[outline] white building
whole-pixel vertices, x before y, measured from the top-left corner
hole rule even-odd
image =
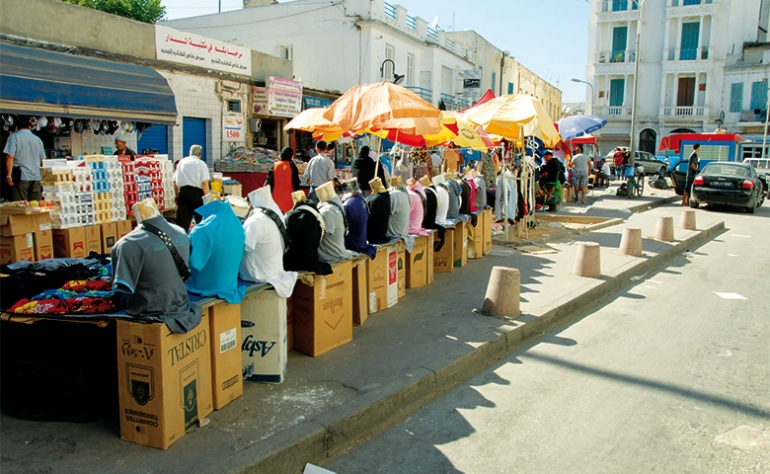
[[[639,60],[638,89],[636,105],[636,145],[638,149],[655,152],[661,137],[674,132],[711,132],[720,127],[734,133],[754,133],[758,126],[761,132],[760,113],[754,114],[754,109],[767,110],[767,71],[763,59],[768,58],[755,44],[766,41],[768,26],[768,3],[761,0],[646,0],[639,7],[637,0],[593,0],[589,28],[589,61],[586,80],[594,87],[587,87],[587,112],[607,118],[609,124],[599,133],[602,150],[607,150],[620,145],[628,146],[631,129],[635,60]],[[641,21],[640,51],[637,55],[636,42]]]
[[[299,0],[277,4],[270,0],[251,0],[244,3],[244,9],[235,11],[164,22],[169,26],[248,47],[261,52],[293,60],[295,79],[314,89],[344,91],[357,84],[378,82],[383,79],[393,80],[395,73],[405,76],[402,83],[436,106],[442,103],[449,110],[465,108],[473,101],[464,90],[466,71],[481,70],[481,93],[492,87],[496,94],[524,91],[548,101],[549,110],[560,111],[561,92],[521,66],[521,70],[500,63],[502,56],[513,63],[513,59],[473,32],[446,33],[437,25],[429,25],[425,19],[409,15],[406,8],[379,0],[341,0],[320,3],[316,0]],[[523,81],[510,78],[523,76]]]

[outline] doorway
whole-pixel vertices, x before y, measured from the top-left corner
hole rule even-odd
[[[651,129],[645,129],[641,131],[639,138],[639,150],[648,152],[654,155],[656,151],[655,148],[657,135],[655,131]]]

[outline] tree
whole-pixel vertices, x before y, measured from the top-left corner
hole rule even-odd
[[[161,4],[161,0],[59,0],[67,3],[77,5],[128,18],[142,22],[153,24],[165,18],[166,11],[165,7]]]

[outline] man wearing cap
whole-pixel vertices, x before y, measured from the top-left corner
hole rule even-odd
[[[127,147],[127,137],[123,135],[119,135],[115,137],[116,155],[121,156],[130,156],[130,160],[133,161],[137,153],[131,149]]]
[[[20,127],[18,131],[10,136],[4,150],[6,154],[6,184],[11,187],[11,193],[13,201],[33,201],[42,199],[40,167],[45,156],[44,146],[41,139],[32,133],[31,129],[36,125],[35,117],[20,117]]]

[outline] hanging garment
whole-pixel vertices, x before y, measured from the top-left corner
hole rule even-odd
[[[460,185],[455,180],[448,180],[446,183],[448,194],[448,204],[447,219],[452,220],[457,220],[460,216],[460,203],[462,192]]]
[[[245,295],[245,287],[238,288],[238,275],[244,251],[244,228],[228,203],[215,200],[195,210],[203,219],[190,232],[191,251],[190,262],[191,278],[185,283],[189,292],[200,296],[221,298],[232,304],[239,304]]]
[[[319,260],[323,262],[334,263],[353,258],[358,254],[345,248],[345,236],[348,230],[342,202],[339,197],[335,196],[330,200],[319,204],[319,211],[324,219],[325,227],[325,231],[319,246]]]
[[[303,200],[296,204],[294,209],[287,214],[285,220],[286,228],[290,241],[288,248],[283,256],[284,270],[289,271],[305,271],[314,272],[319,275],[329,275],[332,271],[331,266],[327,263],[320,262],[318,258],[318,249],[324,233],[324,221],[315,204],[312,200]]]
[[[476,186],[474,199],[474,203],[476,210],[483,210],[486,206],[487,202],[486,187],[485,178],[478,176],[473,180]]]
[[[392,239],[403,239],[406,249],[411,252],[414,244],[414,238],[409,238],[409,228],[411,207],[410,198],[408,192],[403,189],[394,188],[390,190],[391,213],[388,228],[388,236]]]
[[[134,317],[162,321],[175,333],[185,333],[200,325],[202,315],[200,307],[190,302],[186,288],[173,257],[168,248],[158,236],[146,230],[140,225],[122,238],[116,243],[111,252],[114,273],[113,286],[115,290],[126,294],[127,314]],[[185,231],[179,227],[168,223],[163,217],[159,216],[144,221],[156,227],[168,235],[185,263],[189,265],[190,241]]]
[[[453,225],[453,221],[448,220],[449,192],[446,185],[439,185],[435,187],[438,199],[436,215],[436,224],[443,226]]]
[[[241,279],[248,281],[262,283],[268,283],[273,286],[280,297],[287,298],[291,296],[297,277],[295,272],[285,271],[283,261],[286,244],[280,228],[277,224],[272,210],[257,207],[242,226],[245,232],[245,251],[239,269]]]
[[[367,244],[367,226],[369,217],[366,202],[360,194],[350,195],[344,202],[343,205],[348,224],[348,232],[344,240],[346,249],[366,254],[373,260],[376,256],[376,249],[374,246]]]
[[[517,181],[512,173],[507,172],[498,176],[496,188],[495,219],[499,221],[503,219],[503,193],[507,193],[507,203],[506,216],[508,219],[517,220],[517,210],[519,199],[517,185]],[[503,179],[505,179],[505,187],[503,187]]]
[[[425,212],[424,196],[414,190],[409,190],[410,200],[409,235],[428,235],[428,232],[423,228],[422,224]]]
[[[472,180],[468,180],[467,183],[469,184],[471,192],[470,195],[470,209],[471,213],[476,212],[477,209],[475,201],[476,199],[477,188],[475,182]]]
[[[391,241],[387,235],[391,213],[391,206],[390,195],[388,191],[370,195],[366,200],[369,213],[369,218],[367,224],[367,239],[370,244],[385,244]]]

